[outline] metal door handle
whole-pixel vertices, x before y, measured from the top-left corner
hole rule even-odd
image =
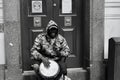
[[[56,7],[57,5],[58,4],[54,3],[53,6]]]

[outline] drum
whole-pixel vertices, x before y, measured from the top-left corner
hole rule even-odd
[[[54,78],[58,75],[60,71],[60,67],[59,67],[58,63],[52,60],[49,60],[50,64],[50,66],[48,68],[43,65],[45,64],[42,63],[40,64],[39,71],[42,77],[43,75],[43,78]]]

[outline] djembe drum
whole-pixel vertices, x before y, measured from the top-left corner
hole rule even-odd
[[[52,79],[53,78],[54,80],[55,76],[56,78],[60,71],[60,68],[57,62],[52,60],[49,60],[50,64],[50,66],[49,67],[45,67],[43,63],[40,64],[39,68],[39,72],[43,78],[48,79]]]

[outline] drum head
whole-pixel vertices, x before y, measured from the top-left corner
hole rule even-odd
[[[50,67],[49,68],[45,67],[43,63],[40,64],[39,71],[42,76],[47,78],[56,77],[59,72],[59,66],[55,61],[49,60],[50,64]]]

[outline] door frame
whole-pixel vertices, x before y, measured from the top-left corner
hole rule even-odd
[[[82,36],[82,41],[81,42],[82,42],[82,45],[83,47],[82,47],[82,52],[83,54],[82,55],[83,55],[83,59],[82,59],[82,67],[86,69],[87,67],[89,67],[89,61],[90,61],[90,49],[89,46],[90,46],[90,43],[89,40],[90,40],[90,36],[87,36],[87,35],[89,35],[90,32],[90,27],[89,28],[90,24],[88,23],[89,22],[89,18],[88,18],[89,16],[88,15],[89,15],[88,11],[87,11],[89,8],[87,8],[87,10],[86,10],[86,6],[89,7],[86,5],[87,2],[83,0],[81,1],[82,2],[82,8],[81,9],[82,9],[82,13],[81,16],[82,16],[83,20],[81,21],[82,24],[81,24],[82,28],[83,29],[82,32],[81,32],[83,35],[81,35]],[[22,20],[22,8],[21,8],[21,20]],[[24,0],[21,0],[21,7],[23,2],[22,1],[24,1]],[[24,64],[21,61],[22,65]],[[21,27],[22,27],[22,24],[21,24]],[[22,58],[23,61],[23,58]],[[86,21],[86,20],[88,20]],[[21,42],[22,43],[22,41]],[[21,54],[22,55],[22,53]],[[87,15],[87,16],[86,15]],[[22,35],[21,36],[22,36]],[[87,37],[86,37],[87,36]],[[21,51],[22,52],[22,51]]]

